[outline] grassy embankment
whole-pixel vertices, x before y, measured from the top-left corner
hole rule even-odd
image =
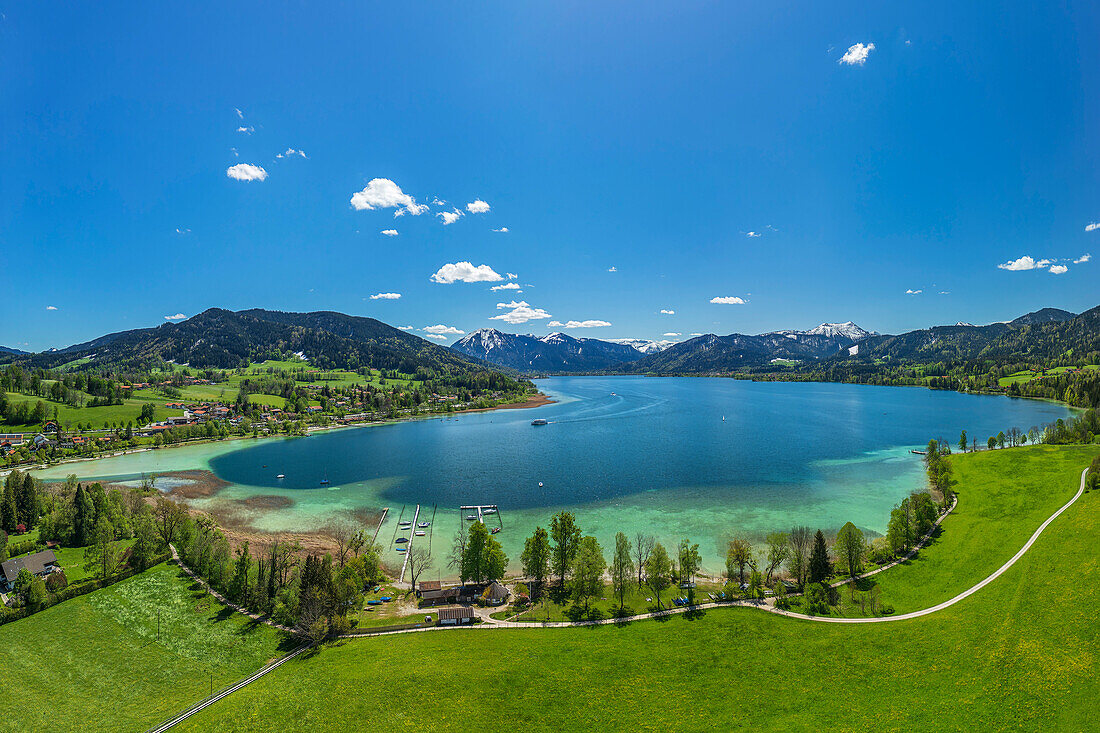
[[[1014,383],[1025,383],[1042,377],[1041,373],[1030,370],[1024,370],[998,379],[999,386],[1008,386]],[[1054,367],[1056,368],[1047,369],[1045,373],[1048,376],[1062,374],[1073,369],[1073,367]],[[1085,370],[1096,370],[1100,369],[1100,365],[1087,365],[1082,368]]]
[[[502,724],[538,729],[585,730],[614,728],[700,730],[719,728],[943,729],[1006,728],[1086,730],[1100,728],[1100,657],[1095,609],[1100,605],[1100,565],[1094,551],[1100,540],[1100,493],[1088,493],[1049,527],[1029,552],[998,580],[974,596],[928,617],[886,624],[842,625],[792,620],[749,609],[710,609],[701,615],[594,628],[475,630],[410,634],[351,641],[337,645],[308,660],[296,660],[195,717],[182,730],[344,730],[384,721],[387,727],[431,725],[433,729],[458,730]],[[1009,494],[1044,490],[1060,505],[1072,495],[1088,449],[1053,448],[1046,451],[1050,481],[1030,487],[1017,483],[1034,457],[1025,448],[957,459],[960,496],[981,491],[964,482],[1000,475]],[[1012,555],[1036,526],[1023,516],[1008,536],[974,526],[998,552],[973,555],[996,567],[1002,551]],[[931,600],[950,591],[924,587]],[[906,598],[898,580],[896,604]],[[949,583],[967,583],[962,571]],[[973,459],[978,469],[962,467]]]
[[[248,675],[291,648],[277,631],[228,610],[191,583],[175,565],[164,564],[105,589],[64,602],[27,618],[0,627],[0,679],[4,679],[4,694],[0,699],[0,731],[67,730],[128,731],[144,729],[168,717],[219,688]],[[160,620],[160,640],[156,637]]]
[[[1012,557],[1045,519],[1071,498],[1078,488],[1081,471],[1100,450],[1097,446],[1032,446],[964,455],[956,454],[951,457],[959,500],[958,507],[944,520],[935,538],[912,559],[869,578],[856,580],[854,598],[849,587],[840,588],[841,607],[832,609],[830,615],[857,616],[871,615],[866,605],[858,603],[859,593],[867,593],[876,583],[881,594],[879,602],[893,607],[894,613],[905,613],[929,607],[951,598],[988,576]]]

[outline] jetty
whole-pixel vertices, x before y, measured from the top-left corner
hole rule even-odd
[[[389,507],[383,508],[383,510],[374,534],[373,538],[373,542],[376,543],[378,535],[385,520],[387,516],[389,511]]]
[[[498,505],[494,504],[488,504],[486,505],[467,505],[459,507],[460,517],[460,521],[465,521],[470,512],[476,512],[476,521],[485,524],[485,515],[495,516],[498,520],[499,528],[503,530],[503,524],[500,511]]]
[[[417,518],[419,515],[420,509],[420,505],[417,503],[409,535],[408,542],[405,546],[406,549],[402,566],[398,579],[399,581],[403,581],[408,562],[409,554],[411,554],[412,546],[415,539],[415,529]]]

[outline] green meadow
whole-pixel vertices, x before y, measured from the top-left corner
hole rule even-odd
[[[1100,542],[1100,493],[1088,493],[1047,529],[1029,552],[996,582],[950,608],[922,618],[878,624],[841,625],[789,619],[751,609],[725,608],[649,621],[589,628],[481,629],[406,634],[340,642],[311,657],[293,661],[186,722],[182,730],[345,730],[380,725],[455,730],[506,726],[537,730],[670,729],[676,730],[822,728],[842,730],[1015,729],[1087,730],[1100,728],[1100,658],[1095,611],[1100,604],[1100,566],[1094,550]],[[1017,492],[1048,491],[1059,505],[1075,492],[1065,481],[1085,466],[1094,449],[1053,448],[1030,454],[1028,449],[955,457],[961,498],[973,490],[965,481],[998,474]],[[972,555],[995,566],[1003,552],[1013,554],[1034,529],[1030,512],[1012,529],[971,524],[958,529],[984,534],[997,551]],[[962,573],[903,591],[904,581],[895,580],[898,604],[923,587],[932,603],[970,580]],[[1036,460],[1054,463],[1048,483],[1029,486],[1016,480],[1036,473],[1029,467]]]
[[[64,602],[27,618],[0,627],[0,676],[4,681],[4,693],[0,698],[0,730],[134,731],[148,728],[219,688],[248,675],[293,647],[279,632],[226,609],[190,581],[174,564],[163,564],[102,590]]]

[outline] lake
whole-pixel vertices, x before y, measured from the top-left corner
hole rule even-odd
[[[232,485],[212,497],[194,501],[197,507],[229,509],[257,531],[310,531],[357,512],[390,507],[390,516],[379,534],[388,561],[399,562],[392,543],[399,515],[409,520],[419,503],[423,520],[435,518],[428,538],[440,566],[460,521],[459,505],[499,504],[500,540],[516,568],[524,540],[537,523],[547,527],[551,514],[564,508],[575,512],[583,532],[595,535],[608,554],[616,531],[652,533],[670,549],[683,537],[699,544],[706,569],[717,573],[723,566],[727,539],[740,533],[758,539],[766,532],[802,524],[834,530],[848,520],[873,533],[884,533],[892,505],[925,484],[920,456],[908,453],[936,436],[956,444],[960,429],[984,442],[988,436],[1015,426],[1024,429],[1070,416],[1070,410],[1055,403],[912,388],[812,383],[761,383],[715,378],[564,377],[539,380],[538,386],[557,403],[533,409],[495,411],[323,432],[304,438],[228,442],[168,449],[39,471],[41,477],[133,477],[143,472],[207,468]],[[289,507],[267,510],[242,503],[257,496],[279,496],[293,503]],[[547,426],[531,426],[534,418],[547,419]]]

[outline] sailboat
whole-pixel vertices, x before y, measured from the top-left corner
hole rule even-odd
[[[323,486],[327,485],[330,483],[328,478],[327,477],[327,470],[326,470],[322,479],[319,483]]]

